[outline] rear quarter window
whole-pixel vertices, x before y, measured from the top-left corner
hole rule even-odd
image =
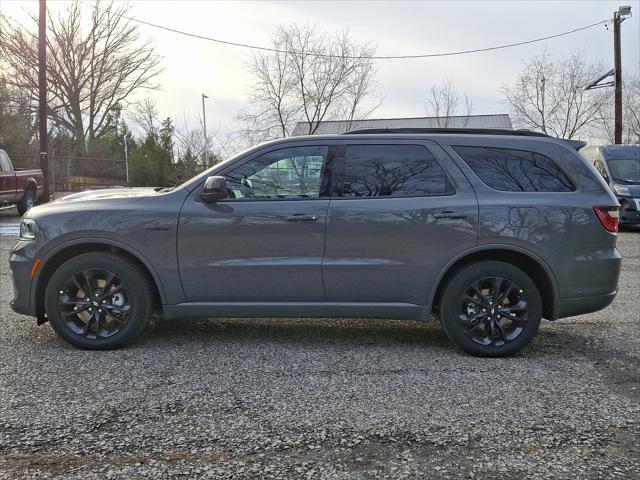
[[[536,152],[520,150],[489,147],[463,146],[453,146],[454,149],[481,180],[490,187],[500,191],[523,192],[568,192],[576,190],[574,186],[567,176],[556,164],[553,160],[546,156]]]

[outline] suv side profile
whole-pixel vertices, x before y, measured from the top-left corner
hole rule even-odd
[[[435,313],[453,343],[477,356],[508,356],[523,349],[535,336],[542,318],[551,320],[604,309],[615,297],[622,258],[616,249],[618,202],[596,170],[576,151],[585,144],[524,131],[423,129],[358,131],[340,135],[285,138],[256,147],[210,169],[174,189],[115,189],[77,194],[31,209],[22,220],[20,237],[10,257],[15,296],[11,306],[16,312],[37,317],[39,324],[48,321],[61,337],[82,349],[118,348],[139,334],[155,309],[166,317],[351,317],[425,320]]]

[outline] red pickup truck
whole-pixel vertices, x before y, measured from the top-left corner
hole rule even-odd
[[[34,205],[36,204],[43,192],[43,175],[41,170],[37,169],[24,170],[22,169],[14,169],[11,160],[4,150],[0,150],[0,210],[16,206],[19,214],[22,215]]]

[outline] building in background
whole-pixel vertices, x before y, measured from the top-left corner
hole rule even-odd
[[[509,114],[494,114],[492,115],[478,115],[443,117],[425,117],[357,120],[351,121],[346,120],[328,121],[321,122],[314,134],[337,134],[356,129],[385,128],[488,128],[513,129]],[[298,122],[293,131],[292,136],[306,135],[309,130],[309,122]]]

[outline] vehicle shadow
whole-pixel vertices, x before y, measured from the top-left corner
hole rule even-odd
[[[285,344],[347,344],[351,345],[392,344],[425,344],[454,349],[438,321],[430,320],[425,322],[415,321],[386,320],[334,319],[192,319],[167,320],[162,318],[155,318],[142,334],[137,344],[162,343],[210,343],[213,339],[217,342],[230,343],[251,340],[262,343],[269,342]]]

